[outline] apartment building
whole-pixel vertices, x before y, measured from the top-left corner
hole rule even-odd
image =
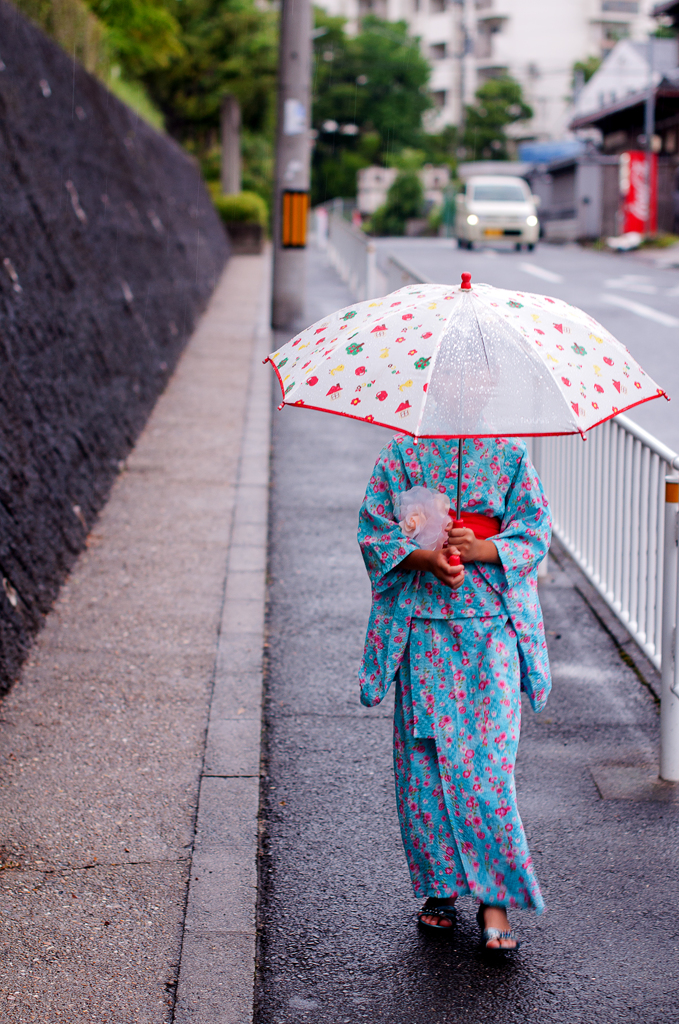
[[[464,103],[471,101],[478,83],[508,73],[521,83],[527,101],[535,111],[532,123],[516,127],[516,138],[549,139],[562,137],[567,129],[573,62],[592,56],[606,56],[620,38],[642,41],[657,27],[650,14],[655,0],[319,0],[329,12],[347,17],[349,30],[356,31],[361,17],[370,12],[389,20],[407,20],[412,33],[420,37],[422,48],[432,65],[431,87],[435,105],[427,123],[431,130],[460,122]]]

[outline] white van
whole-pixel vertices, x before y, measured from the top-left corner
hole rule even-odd
[[[527,183],[518,176],[471,176],[467,181],[465,190],[456,196],[456,234],[460,248],[473,249],[475,242],[514,241],[517,251],[525,244],[529,250],[533,249],[539,237],[539,223],[537,215],[538,197],[532,195]]]

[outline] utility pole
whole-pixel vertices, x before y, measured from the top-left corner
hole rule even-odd
[[[310,177],[310,121],[312,34],[311,0],[282,0],[280,30],[277,139],[273,219],[274,247],[272,302],[272,326],[283,329],[291,327],[303,312],[305,285],[305,257]]]
[[[476,77],[476,55],[475,51],[476,27],[475,23],[476,13],[474,0],[462,0],[462,27],[463,43],[461,69],[461,78],[462,110],[464,115],[465,105],[473,104],[477,86]]]

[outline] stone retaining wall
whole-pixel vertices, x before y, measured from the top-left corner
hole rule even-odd
[[[15,680],[27,648],[80,549],[114,478],[163,388],[228,257],[228,241],[193,162],[172,140],[155,132],[10,5],[0,0],[0,692]]]

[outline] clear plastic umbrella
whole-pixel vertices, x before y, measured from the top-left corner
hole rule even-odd
[[[312,325],[268,357],[277,374],[285,404],[330,412],[385,426],[422,438],[466,438],[470,437],[581,434],[619,413],[665,394],[616,338],[588,314],[564,301],[531,293],[503,290],[487,284],[471,285],[471,274],[463,274],[460,286],[428,284],[406,286],[384,297],[349,306]]]

